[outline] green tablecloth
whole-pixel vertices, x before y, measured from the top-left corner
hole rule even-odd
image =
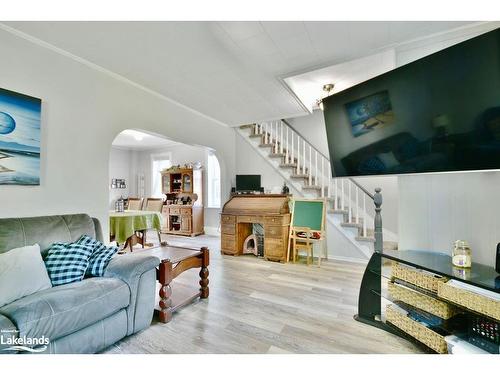
[[[115,237],[115,240],[119,243],[123,243],[137,231],[148,229],[155,229],[159,231],[161,228],[162,217],[159,212],[143,211],[131,211],[119,212],[110,211],[110,234]]]

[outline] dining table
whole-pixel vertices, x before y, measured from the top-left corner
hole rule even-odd
[[[140,243],[144,249],[146,242],[146,234],[147,230],[154,230],[157,232],[159,241],[161,245],[164,245],[161,240],[161,227],[163,218],[160,212],[153,211],[133,210],[126,210],[121,212],[111,211],[110,210],[109,215],[110,241],[116,241],[118,245],[124,244],[123,249],[127,248],[129,245],[131,252],[134,245]]]

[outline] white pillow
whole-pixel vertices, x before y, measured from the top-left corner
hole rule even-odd
[[[0,307],[41,290],[51,288],[51,282],[44,263],[40,253],[40,248],[38,244],[12,249],[0,255]]]
[[[385,153],[381,153],[377,155],[377,156],[382,162],[386,168],[386,169],[390,169],[400,164],[398,160],[396,158],[393,152],[389,152]]]

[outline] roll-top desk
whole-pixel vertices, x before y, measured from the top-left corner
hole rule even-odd
[[[254,223],[261,224],[264,230],[264,257],[266,260],[281,261],[286,261],[288,242],[290,220],[289,199],[289,195],[261,194],[256,195],[234,195],[230,199],[224,206],[221,216],[221,251],[223,254],[238,255],[242,254],[244,241],[251,234]]]

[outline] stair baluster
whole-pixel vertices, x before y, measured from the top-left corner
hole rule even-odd
[[[286,127],[286,144],[285,157],[286,163],[288,163],[290,162],[289,157],[289,150],[290,146],[289,141],[289,129],[290,128]]]
[[[284,122],[280,121],[280,134],[281,132],[280,137],[280,153],[283,154],[283,139],[284,141],[283,134],[283,123]],[[288,163],[288,161],[285,162]]]
[[[350,223],[354,222],[352,220],[352,199],[351,190],[352,184],[350,180],[348,180],[348,216],[348,222]]]
[[[356,210],[356,221],[355,219],[356,224],[359,224],[360,220],[359,215],[359,196],[358,191],[359,193],[359,189],[356,185],[355,187],[356,197],[356,202],[355,206]]]
[[[324,198],[325,196],[325,158],[321,158],[321,198]]]
[[[364,194],[363,197],[363,233],[363,237],[366,237],[367,235],[367,218],[366,201],[366,194]]]

